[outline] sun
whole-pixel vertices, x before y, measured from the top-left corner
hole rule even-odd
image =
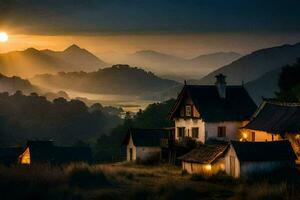
[[[4,32],[0,32],[0,42],[7,42],[8,40],[8,34]]]

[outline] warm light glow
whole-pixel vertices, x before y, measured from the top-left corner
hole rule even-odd
[[[205,169],[208,171],[210,171],[212,167],[211,166],[210,164],[209,164],[205,166]]]
[[[248,135],[245,133],[243,133],[243,138],[246,139],[248,138]]]
[[[30,163],[30,151],[28,147],[20,157],[20,163],[25,165],[29,165]]]
[[[6,42],[8,39],[8,34],[4,32],[0,32],[0,42]]]

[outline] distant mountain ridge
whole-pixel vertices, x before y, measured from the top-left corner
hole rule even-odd
[[[144,66],[144,68],[153,72],[157,74],[169,77],[178,77],[179,73],[182,77],[183,75],[182,79],[186,79],[186,77],[199,79],[209,71],[211,71],[217,68],[230,63],[235,60],[241,57],[241,55],[237,53],[231,52],[221,52],[204,55],[199,56],[191,59],[187,59],[151,50],[142,50],[128,56],[123,62],[126,63],[137,66]]]
[[[53,73],[61,71],[78,71],[82,70],[89,71],[96,70],[108,64],[101,60],[85,49],[83,49],[76,45],[72,45],[63,51],[42,50],[38,50],[34,48],[29,48],[23,51],[16,51],[0,54],[0,73],[11,76],[31,77],[37,74],[48,73]]]
[[[48,74],[38,75],[29,80],[36,85],[44,87],[50,87],[63,90],[69,90],[101,94],[112,94],[144,96],[151,93],[167,89],[179,84],[178,82],[166,79],[163,79],[150,72],[145,71],[139,68],[133,67],[128,66],[130,65],[122,65],[118,64],[108,68],[100,69],[98,71],[86,73],[87,72],[68,72],[70,73],[61,72],[54,75]]]
[[[215,79],[215,75],[222,73],[227,76],[227,82],[230,84],[242,84],[242,82],[246,83],[253,80],[257,79],[261,76],[270,71],[278,69],[287,64],[291,64],[295,62],[300,55],[300,43],[292,45],[285,45],[269,48],[259,50],[252,53],[248,55],[244,56],[228,65],[225,66],[218,69],[204,77],[200,81],[201,84],[214,83]]]

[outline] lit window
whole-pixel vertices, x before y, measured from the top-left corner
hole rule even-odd
[[[187,117],[191,117],[192,115],[192,106],[190,105],[186,105],[185,108],[185,114]]]
[[[226,137],[226,127],[224,126],[220,126],[222,127],[218,127],[218,137]]]
[[[198,138],[199,134],[199,128],[197,127],[193,128],[192,129],[192,137],[194,138]]]

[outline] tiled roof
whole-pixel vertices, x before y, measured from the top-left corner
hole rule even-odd
[[[292,103],[280,103],[268,102],[264,102],[260,107],[251,120],[244,128],[265,131],[271,133],[283,134],[287,132],[292,133],[300,133],[300,104]]]
[[[207,122],[230,121],[238,121],[249,120],[257,108],[256,104],[254,102],[246,90],[243,86],[226,86],[226,97],[222,98],[220,97],[216,86],[212,85],[185,85],[178,98],[177,101],[170,114],[171,119],[175,112],[178,112],[178,108],[182,99],[189,95],[196,107],[200,114],[202,119]]]
[[[181,160],[187,162],[199,163],[204,164],[209,164],[213,162],[218,158],[222,156],[228,145],[228,143],[225,143],[221,144],[217,144],[205,145],[201,145],[188,153],[178,158]]]
[[[247,142],[231,141],[231,145],[233,148],[240,162],[241,161],[287,161],[296,160],[297,158],[291,145],[289,141],[287,140],[281,140],[283,141],[263,142]]]
[[[170,131],[171,130],[163,129],[144,129],[130,128],[127,133],[123,141],[123,145],[127,145],[129,141],[130,137],[131,134],[133,141],[133,142],[135,146],[160,146],[160,140],[163,138],[167,138]]]

